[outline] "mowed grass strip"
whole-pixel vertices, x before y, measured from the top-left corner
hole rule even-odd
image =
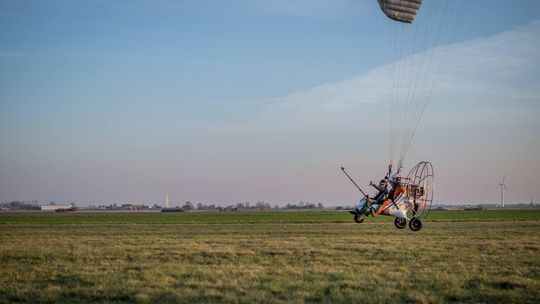
[[[293,303],[312,302],[341,303],[359,302],[366,303],[420,303],[473,302],[538,303],[540,299],[540,221],[428,222],[420,232],[394,229],[392,222],[374,222],[360,223],[273,223],[169,223],[0,223],[0,303],[23,302],[101,302],[118,303],[129,302],[212,303],[216,301],[230,303]]]
[[[27,222],[60,223],[108,222],[117,223],[184,223],[188,222],[199,223],[212,223],[229,222],[238,223],[261,222],[343,222],[352,218],[347,212],[323,211],[313,211],[309,212],[301,211],[251,211],[229,212],[207,211],[177,212],[131,212],[127,211],[107,212],[86,212],[88,211],[59,213],[51,212],[41,212],[8,212],[0,215],[0,222]]]
[[[177,223],[219,223],[223,222],[240,223],[279,222],[289,223],[320,222],[352,222],[352,215],[345,211],[250,211],[228,212],[212,212],[202,211],[168,213],[154,212],[131,212],[127,211],[107,212],[94,212],[82,211],[61,213],[34,211],[32,212],[0,212],[0,223],[17,222],[58,223]],[[432,211],[423,221],[469,221],[540,220],[540,210],[474,210],[470,211]],[[375,218],[367,217],[366,221],[374,222],[383,221],[392,221],[393,217],[380,216]]]
[[[437,210],[431,210],[425,219],[427,221],[472,221],[493,221],[491,220],[501,221],[510,220],[508,221],[527,220],[527,221],[534,220],[540,220],[540,209],[524,209],[522,210],[450,210],[445,210],[441,211]]]

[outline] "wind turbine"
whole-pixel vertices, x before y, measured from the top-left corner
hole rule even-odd
[[[505,182],[505,175],[503,175],[503,178],[501,183],[499,183],[499,185],[501,189],[501,207],[504,208],[504,191],[508,189],[507,188]]]

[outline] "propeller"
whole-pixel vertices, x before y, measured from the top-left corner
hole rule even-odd
[[[505,183],[505,179],[506,175],[504,173],[502,181],[499,185],[499,186],[504,187],[505,190],[508,190],[506,185]]]

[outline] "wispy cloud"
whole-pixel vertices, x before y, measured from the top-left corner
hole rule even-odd
[[[444,64],[434,85],[430,85],[427,89],[431,90],[430,101],[435,102],[475,101],[481,104],[494,101],[509,102],[514,98],[526,98],[540,101],[539,96],[538,78],[540,74],[540,20],[527,25],[494,35],[490,37],[477,39],[452,45],[440,46],[436,53],[441,57],[435,60],[442,60]],[[296,121],[307,118],[315,120],[341,119],[344,115],[360,117],[365,109],[376,104],[383,105],[388,99],[388,92],[395,80],[390,72],[395,67],[389,66],[381,66],[357,77],[323,85],[289,94],[289,95],[268,100],[265,114],[268,119],[291,119]],[[409,57],[393,64],[412,68],[413,57]],[[414,70],[410,73],[422,72]],[[402,93],[407,94],[406,90]]]
[[[266,117],[270,119],[304,119],[322,120],[331,119],[345,115],[349,113],[357,112],[366,106],[366,104],[374,104],[379,103],[384,100],[387,88],[379,83],[385,79],[385,68],[377,68],[363,75],[354,78],[319,86],[305,90],[292,93],[286,96],[271,99],[267,101]]]

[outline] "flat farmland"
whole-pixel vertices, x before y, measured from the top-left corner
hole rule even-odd
[[[6,212],[0,214],[0,302],[114,302],[169,303],[216,302],[242,303],[249,302],[274,303],[284,302],[371,303],[403,303],[493,302],[534,303],[540,302],[540,211],[454,211],[432,212],[419,232],[395,229],[390,217],[369,218],[362,224],[353,223],[350,215],[343,212],[214,212],[168,213],[146,212],[76,212],[72,213]]]

